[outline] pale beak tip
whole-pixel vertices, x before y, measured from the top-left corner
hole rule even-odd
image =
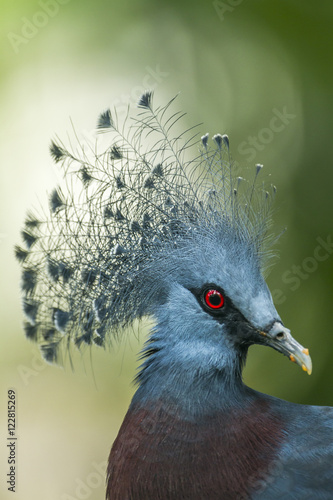
[[[308,353],[307,352],[307,357],[302,364],[302,369],[308,373],[308,375],[311,375],[312,371],[312,362],[310,357]]]

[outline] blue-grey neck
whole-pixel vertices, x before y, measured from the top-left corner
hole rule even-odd
[[[208,414],[234,407],[242,406],[250,396],[251,390],[242,383],[242,369],[246,359],[247,349],[239,350],[226,349],[223,356],[223,348],[219,353],[210,345],[196,345],[189,346],[180,342],[171,342],[174,336],[171,332],[166,330],[166,325],[158,324],[151,335],[142,352],[142,356],[145,360],[141,366],[136,380],[139,386],[131,404],[145,406],[157,403],[163,405],[169,412],[176,412],[187,418]]]

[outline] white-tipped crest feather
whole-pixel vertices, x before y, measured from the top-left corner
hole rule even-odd
[[[216,134],[210,142],[207,134],[201,137],[201,150],[198,149],[198,138],[192,128],[172,136],[183,113],[169,111],[174,99],[165,106],[154,109],[151,91],[140,98],[139,109],[132,119],[128,117],[119,125],[117,115],[108,110],[101,114],[98,123],[98,131],[111,139],[104,151],[97,151],[81,145],[79,152],[70,151],[63,145],[52,143],[51,153],[55,161],[62,164],[67,189],[55,189],[51,194],[49,212],[44,219],[29,215],[22,235],[27,249],[15,248],[23,269],[22,286],[24,293],[24,307],[27,318],[26,335],[40,344],[45,358],[51,362],[58,360],[59,345],[70,346],[70,339],[79,347],[84,344],[104,345],[106,339],[137,318],[153,313],[155,305],[164,301],[171,280],[187,281],[197,251],[215,251],[209,247],[219,241],[232,252],[249,255],[261,265],[265,255],[265,241],[271,206],[271,197],[265,189],[254,186],[262,165],[256,165],[253,182],[247,182],[235,175],[230,157],[228,136]],[[76,182],[81,183],[79,192],[74,187]]]

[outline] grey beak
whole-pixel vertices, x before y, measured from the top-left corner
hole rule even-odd
[[[260,331],[260,334],[266,338],[266,343],[278,351],[288,356],[290,360],[298,364],[305,371],[310,375],[312,372],[312,362],[309,354],[309,350],[297,342],[292,336],[289,329],[285,328],[280,322],[276,321],[268,332]]]

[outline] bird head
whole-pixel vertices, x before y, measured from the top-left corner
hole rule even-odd
[[[55,161],[65,168],[65,185],[52,191],[48,216],[28,215],[22,235],[26,248],[16,247],[16,255],[22,264],[23,307],[26,317],[25,331],[28,338],[39,343],[45,359],[50,362],[60,361],[62,353],[71,346],[97,345],[103,346],[137,318],[152,316],[157,323],[142,354],[147,357],[141,375],[149,373],[154,366],[170,365],[195,366],[198,371],[223,370],[239,376],[249,346],[253,344],[267,345],[283,353],[311,374],[311,361],[307,350],[295,341],[280,319],[263,276],[263,270],[270,255],[270,237],[268,233],[274,186],[267,191],[256,183],[263,165],[256,165],[251,182],[235,175],[236,168],[230,157],[228,136],[216,134],[210,142],[207,134],[202,136],[199,150],[197,135],[190,129],[171,138],[170,132],[182,116],[169,110],[173,100],[164,107],[154,108],[151,91],[140,98],[138,113],[126,128],[109,109],[100,115],[98,129],[107,145],[102,152],[97,152],[97,145],[81,146],[80,153],[68,150],[62,143],[51,143],[51,153]]]
[[[307,350],[296,341],[284,325],[273,303],[272,297],[262,274],[258,257],[249,243],[244,241],[239,235],[217,227],[206,235],[197,228],[184,246],[167,252],[156,270],[153,266],[150,286],[153,290],[157,301],[152,304],[151,314],[156,318],[157,325],[144,350],[148,358],[142,366],[141,380],[155,371],[157,366],[172,373],[181,365],[180,376],[189,371],[206,374],[219,372],[232,381],[235,377],[241,380],[241,374],[249,346],[256,344],[269,346],[284,354],[310,374],[312,369],[311,360]],[[146,270],[145,277],[150,276]]]

